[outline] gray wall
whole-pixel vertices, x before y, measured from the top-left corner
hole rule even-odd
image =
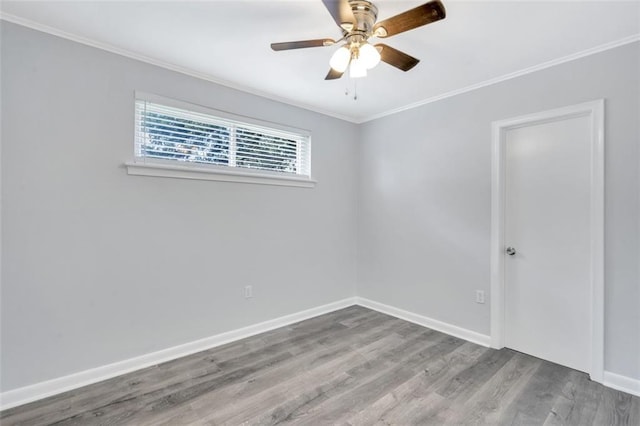
[[[356,175],[358,126],[182,75],[8,23],[2,21],[2,268],[2,390],[12,389],[180,344],[353,296],[356,277]],[[129,176],[122,164],[133,157],[134,89],[312,131],[312,171],[319,184],[313,189]],[[254,299],[244,300],[242,290],[246,284],[254,285]]]
[[[485,334],[490,333],[490,304],[475,304],[475,289],[484,290],[489,297],[490,277],[491,121],[602,98],[606,98],[606,218],[605,233],[606,337],[605,370],[640,379],[640,367],[639,200],[640,45],[635,43],[373,121],[363,125],[361,139],[359,207],[359,295]]]
[[[1,45],[2,194],[1,387],[4,391],[202,338],[355,295],[359,295],[483,333],[489,333],[489,305],[474,304],[474,289],[489,291],[490,121],[599,98],[607,98],[606,247],[606,370],[640,378],[639,199],[639,45],[627,46],[358,126],[2,22]],[[310,130],[313,135],[313,174],[319,185],[310,189],[128,176],[122,164],[133,156],[133,90],[141,90],[247,116]],[[254,285],[254,299],[244,300],[241,289],[248,284]]]

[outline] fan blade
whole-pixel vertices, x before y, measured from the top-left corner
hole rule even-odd
[[[389,46],[384,44],[376,44],[375,46],[379,51],[381,56],[381,60],[403,71],[408,71],[418,64],[420,60],[411,56]]]
[[[325,78],[325,80],[332,80],[341,78],[344,73],[345,72],[338,72],[331,68]]]
[[[435,0],[422,5],[395,16],[379,22],[375,24],[373,29],[376,36],[382,38],[391,36],[440,20],[445,18],[446,14],[445,8],[439,0]]]
[[[321,0],[330,13],[334,19],[337,25],[344,29],[344,30],[349,31],[354,27],[356,23],[356,19],[353,15],[351,6],[347,0]]]
[[[308,40],[288,42],[274,43],[270,44],[273,51],[278,51],[303,48],[316,47],[329,46],[335,44],[335,40],[331,39],[316,39],[314,40]]]

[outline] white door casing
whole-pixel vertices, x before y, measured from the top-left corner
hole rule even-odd
[[[588,230],[587,250],[581,254],[579,249],[563,253],[570,258],[583,260],[588,266],[588,272],[584,274],[591,288],[575,300],[581,299],[585,308],[579,314],[587,319],[588,330],[581,344],[588,354],[582,361],[576,360],[580,369],[588,372],[594,381],[602,382],[603,369],[604,325],[604,280],[603,276],[604,218],[604,99],[581,104],[499,121],[493,123],[492,176],[492,233],[491,256],[491,343],[494,348],[503,348],[506,341],[506,313],[514,326],[523,324],[527,321],[515,324],[518,320],[517,313],[507,310],[505,284],[506,272],[514,273],[516,267],[526,269],[526,262],[515,263],[518,255],[509,259],[505,259],[506,244],[518,244],[514,241],[505,241],[507,206],[511,209],[520,209],[527,206],[527,200],[507,203],[506,195],[507,157],[506,143],[509,136],[527,137],[527,128],[541,130],[545,125],[560,132],[578,128],[579,124],[588,124],[590,132],[584,137],[590,140],[589,148],[582,153],[585,161],[590,161],[587,180],[590,187],[584,197],[572,200],[589,209],[583,229]],[[543,290],[539,293],[531,291],[516,295],[542,307],[548,295]],[[555,255],[559,262],[554,270],[571,275],[570,269],[562,269],[562,254],[567,248],[559,246]],[[510,333],[510,343],[526,345],[526,339],[520,341]],[[542,340],[544,335],[533,335],[526,338]],[[545,219],[539,220],[533,215],[534,223],[543,224]],[[520,232],[511,226],[509,231],[512,235]],[[577,223],[575,228],[566,231],[575,233],[580,229]],[[557,294],[560,299],[567,299],[568,294]],[[527,238],[535,240],[535,236],[530,231]],[[563,169],[556,163],[555,172]],[[552,252],[557,247],[549,247]],[[533,176],[531,169],[528,176]],[[534,258],[536,253],[530,252]],[[544,353],[537,355],[544,357]]]

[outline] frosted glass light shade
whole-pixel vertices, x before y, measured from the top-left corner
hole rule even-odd
[[[359,47],[359,59],[363,62],[366,69],[371,69],[375,67],[380,61],[380,54],[376,48],[370,44],[366,43]]]
[[[359,58],[353,58],[350,64],[350,78],[359,78],[367,76],[367,69],[363,60]]]
[[[349,61],[351,57],[351,52],[344,45],[335,51],[330,60],[330,67],[337,72],[343,73],[347,68],[349,64]]]

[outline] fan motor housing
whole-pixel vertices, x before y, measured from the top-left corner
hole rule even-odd
[[[368,36],[371,35],[377,16],[378,11],[377,7],[367,0],[351,0],[349,1],[356,23],[355,28],[350,32],[360,32],[364,33]]]

